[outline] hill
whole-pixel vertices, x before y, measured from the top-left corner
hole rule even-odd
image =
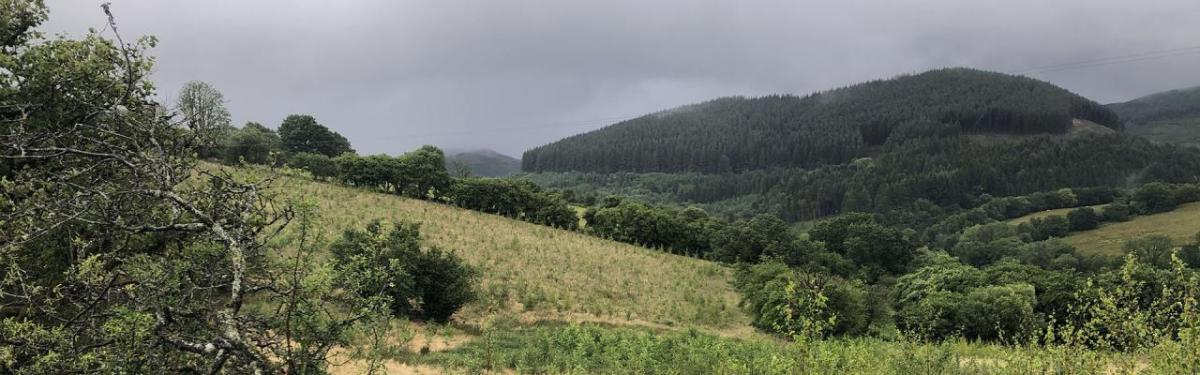
[[[1120,115],[1130,133],[1141,136],[1156,142],[1200,147],[1200,86],[1186,89],[1174,90],[1150,95],[1122,103],[1109,104],[1108,107]]]
[[[465,170],[470,176],[489,177],[506,177],[520,172],[521,166],[520,160],[491,150],[473,150],[446,154],[446,166],[448,170],[461,176]]]
[[[373,219],[407,220],[421,223],[421,235],[427,244],[454,251],[482,270],[482,299],[456,315],[457,323],[444,328],[397,321],[384,339],[403,346],[376,363],[353,357],[348,348],[335,350],[330,374],[364,373],[373,368],[390,373],[470,373],[495,371],[525,373],[714,372],[723,373],[791,373],[799,367],[841,373],[1028,373],[1071,369],[1078,372],[1122,371],[1148,366],[1143,358],[1118,353],[1035,346],[1006,346],[956,340],[939,343],[871,338],[834,338],[797,344],[755,331],[738,305],[739,297],[730,285],[730,270],[717,264],[449,206],[284,175],[276,179],[270,190],[282,198],[310,200],[318,205],[319,233],[328,240],[348,228],[361,227]],[[245,176],[264,176],[270,173],[260,166],[226,169]],[[1148,363],[1153,368],[1175,368],[1165,359]],[[294,241],[294,228],[287,228],[278,241]],[[1161,356],[1174,354],[1171,346],[1153,349]]]
[[[1149,181],[1188,182],[1200,173],[1200,151],[1157,144],[1123,133],[1117,115],[1108,108],[1050,84],[1029,78],[967,69],[946,69],[856,85],[802,97],[725,98],[657,113],[565,139],[527,151],[523,160],[524,177],[545,187],[570,189],[599,198],[609,194],[625,194],[651,202],[699,206],[730,219],[768,212],[790,221],[808,220],[850,211],[895,213],[894,222],[921,226],[920,217],[974,207],[988,196],[1014,196],[1071,187],[1130,187]]]
[[[772,168],[807,168],[843,163],[876,153],[877,147],[910,139],[949,134],[1066,134],[1076,117],[1112,128],[1120,128],[1116,115],[1105,107],[1053,85],[1029,78],[962,68],[940,70],[865,83],[801,97],[781,95],[754,98],[730,97],[655,113],[568,138],[527,151],[522,159],[524,172],[567,171],[594,172],[685,172],[722,173]]]
[[[421,234],[427,244],[454,251],[481,270],[483,296],[478,303],[468,306],[462,318],[472,322],[490,309],[507,312],[529,320],[581,320],[611,322],[629,322],[652,326],[696,326],[720,329],[746,327],[746,318],[737,306],[739,296],[729,286],[730,272],[717,264],[520,221],[439,204],[299,178],[283,176],[272,185],[272,191],[287,199],[303,199],[318,203],[321,234],[327,239],[333,239],[346,229],[363,227],[374,219],[421,222]],[[262,168],[239,168],[238,173],[265,174]]]
[[[1108,107],[1118,114],[1123,121],[1139,124],[1144,124],[1157,121],[1200,117],[1200,86],[1169,91],[1153,94],[1122,103],[1109,104]]]

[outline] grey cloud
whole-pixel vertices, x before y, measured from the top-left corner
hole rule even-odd
[[[206,80],[225,92],[236,121],[258,121],[274,127],[288,113],[306,113],[346,135],[362,153],[400,153],[426,143],[457,149],[490,148],[517,156],[524,149],[606,124],[613,119],[729,95],[804,94],[862,81],[946,66],[966,66],[1003,71],[1200,45],[1200,2],[1181,0],[1134,2],[1113,0],[749,1],[683,0],[649,1],[485,1],[287,1],[283,0],[203,1],[115,0],[113,6],[123,35],[153,34],[159,37],[157,81],[167,100],[186,80]],[[1200,52],[1151,60],[1032,74],[1102,102],[1120,101],[1155,91],[1200,84]],[[77,34],[104,23],[97,2],[72,0],[48,0],[52,13],[45,30]]]

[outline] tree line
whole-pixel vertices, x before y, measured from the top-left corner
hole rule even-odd
[[[1150,182],[1187,183],[1200,177],[1200,149],[1154,144],[1141,138],[1119,134],[1082,134],[1070,137],[1048,136],[1005,137],[962,136],[914,141],[889,147],[873,158],[861,158],[846,164],[809,169],[766,169],[729,174],[673,173],[591,173],[571,172],[527,174],[520,177],[550,188],[573,190],[582,195],[601,197],[610,194],[630,196],[649,203],[671,203],[702,206],[725,217],[749,217],[759,213],[775,214],[788,221],[810,220],[844,212],[902,212],[922,209],[911,205],[920,199],[949,212],[979,206],[982,196],[1016,196],[1067,187],[1074,188],[1101,187],[1124,188]]]

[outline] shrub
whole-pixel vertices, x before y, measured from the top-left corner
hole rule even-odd
[[[1139,213],[1148,214],[1165,212],[1173,210],[1177,205],[1173,192],[1170,186],[1166,184],[1157,182],[1143,185],[1134,192],[1132,202],[1134,207]]]
[[[1129,220],[1131,213],[1131,207],[1125,203],[1115,202],[1102,207],[1102,214],[1105,221],[1118,222],[1123,222]]]
[[[415,253],[407,262],[413,280],[412,295],[418,299],[419,309],[411,314],[414,318],[431,320],[440,323],[444,323],[463,306],[476,300],[477,296],[474,286],[478,277],[478,272],[453,252],[443,251],[435,247]]]
[[[353,291],[362,295],[386,295],[392,298],[390,302],[393,314],[418,320],[428,320],[445,323],[455,311],[476,298],[474,287],[477,277],[477,272],[456,255],[434,248],[422,249],[420,245],[419,225],[411,223],[389,225],[377,220],[372,222],[363,230],[352,229],[345,231],[340,239],[330,246],[335,266]],[[365,283],[361,280],[383,280],[378,282]],[[378,272],[385,272],[384,277],[379,277]]]
[[[1094,229],[1098,227],[1101,217],[1092,207],[1081,207],[1068,212],[1067,219],[1069,223],[1069,229],[1072,231],[1080,231]]]
[[[1174,244],[1171,238],[1163,235],[1150,235],[1126,241],[1123,246],[1124,250],[1128,253],[1136,255],[1138,259],[1156,267],[1163,268],[1170,268],[1171,256],[1174,248]]]
[[[1200,201],[1200,186],[1193,184],[1185,184],[1183,185],[1176,186],[1172,194],[1172,199],[1176,204],[1180,204]]]
[[[1046,239],[1066,236],[1069,232],[1070,228],[1068,220],[1062,216],[1058,215],[1053,215],[1042,218],[1035,218],[1029,221],[1029,226],[1030,234],[1035,241],[1041,241]]]

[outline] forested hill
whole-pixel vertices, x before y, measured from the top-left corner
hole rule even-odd
[[[1122,120],[1128,122],[1136,124],[1144,124],[1156,121],[1195,118],[1200,117],[1200,86],[1191,88],[1176,90],[1153,94],[1126,102],[1107,105],[1120,116]]]
[[[460,176],[467,175],[481,177],[504,177],[519,173],[521,168],[520,161],[509,156],[490,150],[474,150],[470,151],[458,152],[447,155],[445,160],[447,169],[451,172]]]
[[[1121,128],[1117,116],[1108,108],[1056,86],[1029,78],[957,67],[869,82],[801,97],[786,95],[751,98],[737,97],[723,98],[644,116],[532,149],[523,154],[522,169],[528,172],[561,171],[606,172],[683,172],[721,173],[772,168],[805,168],[842,163],[871,154],[879,146],[914,138],[969,133],[1037,134],[1067,132],[1074,118],[1085,119],[1115,129]]]

